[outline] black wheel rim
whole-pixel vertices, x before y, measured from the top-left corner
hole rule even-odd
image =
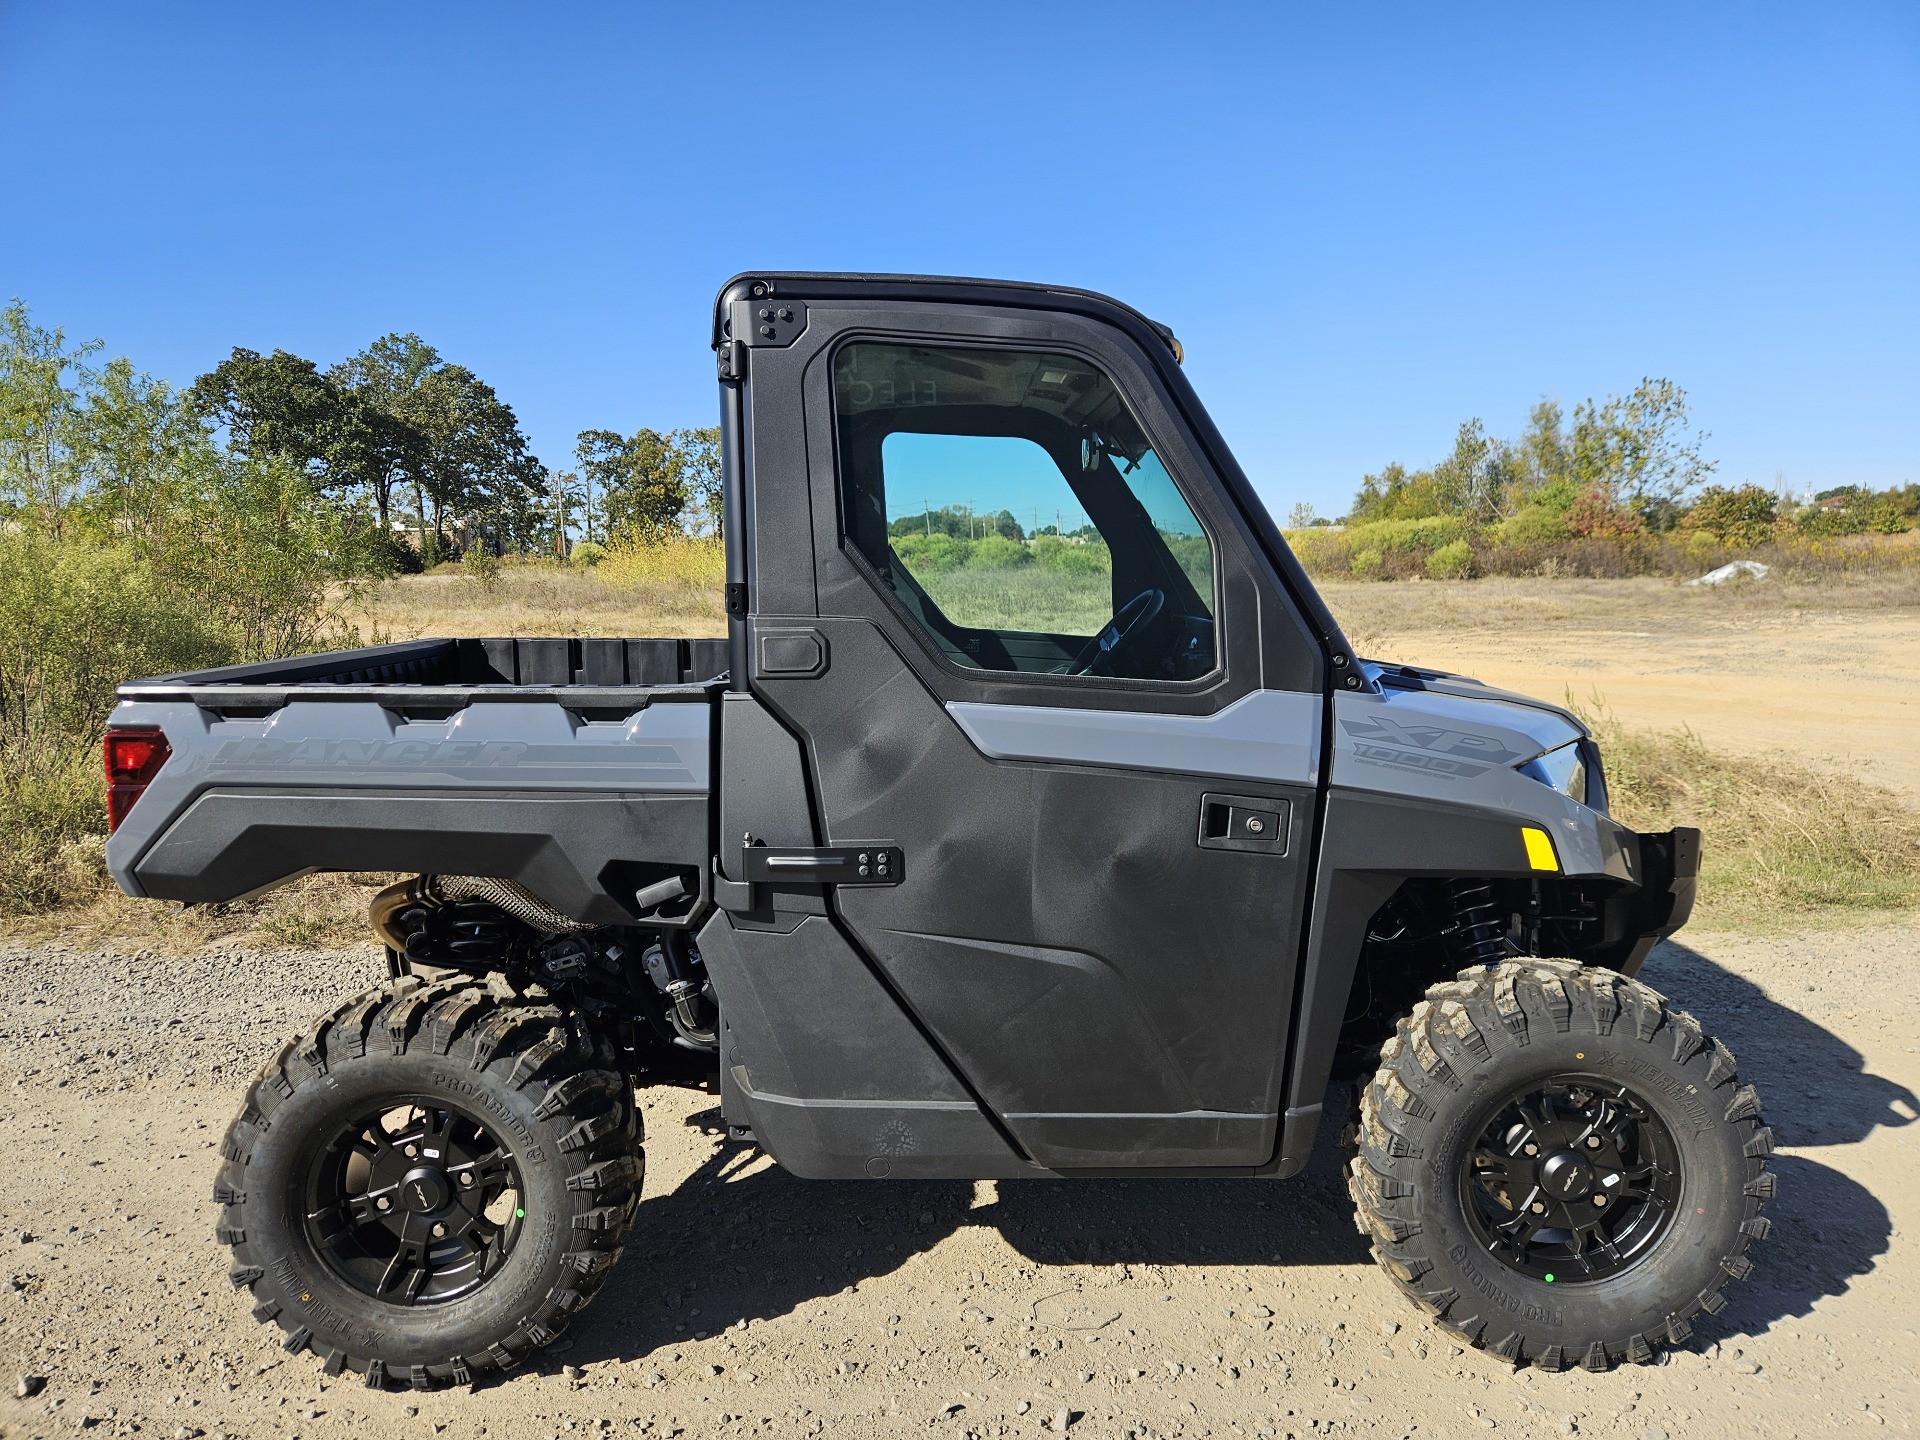
[[[1629,1088],[1600,1078],[1572,1075],[1534,1083],[1498,1104],[1463,1157],[1460,1181],[1466,1218],[1488,1254],[1510,1269],[1553,1285],[1591,1283],[1618,1276],[1643,1261],[1664,1235],[1680,1203],[1682,1178],[1677,1144],[1659,1115]]]
[[[463,1110],[427,1097],[402,1097],[341,1125],[310,1168],[305,1207],[305,1228],[317,1254],[336,1275],[364,1294],[404,1307],[442,1303],[470,1293],[500,1269],[512,1250],[524,1223],[523,1190],[515,1157],[485,1124]]]

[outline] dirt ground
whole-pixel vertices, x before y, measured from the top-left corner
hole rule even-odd
[[[1315,1436],[1598,1435],[1628,1437],[1784,1436],[1920,1428],[1914,1121],[1920,1114],[1920,936],[1910,922],[1779,938],[1688,932],[1652,959],[1646,976],[1736,1050],[1782,1141],[1773,1235],[1725,1312],[1700,1324],[1696,1350],[1607,1375],[1514,1373],[1491,1357],[1455,1349],[1377,1273],[1351,1223],[1332,1134],[1295,1182],[801,1182],[720,1135],[714,1097],[686,1089],[649,1092],[647,1197],[624,1259],[594,1306],[542,1364],[471,1393],[375,1393],[285,1352],[227,1285],[209,1195],[220,1137],[254,1069],[289,1032],[381,974],[374,949],[248,948],[232,939],[190,949],[0,936],[0,1437],[75,1433],[263,1437],[833,1436]],[[1920,795],[1920,609],[1911,582],[1690,592],[1665,581],[1328,586],[1330,601],[1364,654],[1448,667],[1535,694],[1602,699],[1629,724],[1690,725],[1716,748],[1790,750]],[[609,611],[592,616],[603,633],[674,633],[693,620]],[[543,603],[558,625],[584,604],[569,591]],[[432,615],[410,629],[449,633]]]
[[[1866,579],[1816,587],[1769,581],[1708,589],[1661,579],[1610,581],[1487,580],[1464,583],[1333,584],[1321,586],[1330,606],[1363,656],[1452,670],[1522,693],[1590,705],[1596,695],[1627,723],[1665,729],[1689,726],[1712,748],[1740,752],[1783,750],[1811,763],[1846,768],[1920,801],[1920,586],[1908,578]]]
[[[1332,1138],[1295,1182],[802,1182],[718,1136],[713,1098],[692,1090],[650,1092],[647,1196],[624,1258],[597,1302],[544,1364],[472,1393],[379,1393],[324,1377],[312,1355],[288,1356],[228,1287],[209,1197],[218,1141],[249,1075],[282,1036],[380,972],[371,945],[343,952],[211,950],[181,955],[0,943],[0,1274],[0,1380],[45,1377],[31,1400],[0,1399],[0,1433],[280,1437],[875,1435],[1026,1436],[1120,1436],[1448,1435],[1793,1436],[1918,1423],[1915,1158],[1920,1012],[1912,984],[1920,938],[1904,926],[1786,940],[1697,934],[1656,954],[1647,976],[1731,1045],[1762,1091],[1782,1143],[1774,1234],[1725,1313],[1700,1325],[1699,1350],[1608,1375],[1522,1373],[1451,1345],[1376,1272],[1351,1224]]]

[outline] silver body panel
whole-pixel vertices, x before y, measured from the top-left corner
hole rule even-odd
[[[1312,787],[1318,781],[1322,699],[1319,695],[1262,689],[1244,696],[1213,715],[1200,716],[960,702],[950,702],[946,708],[976,748],[991,758],[1119,767]]]
[[[189,701],[122,701],[109,723],[126,726],[158,726],[167,736],[172,755],[107,845],[107,866],[128,893],[141,893],[132,870],[155,840],[207,789],[263,788],[368,793],[430,792],[442,796],[513,794],[595,795],[616,794],[704,795],[712,782],[712,707],[702,700],[649,704],[621,721],[589,721],[555,701],[521,700],[471,704],[443,720],[410,719],[373,701],[327,699],[295,700],[263,718],[229,718]]]

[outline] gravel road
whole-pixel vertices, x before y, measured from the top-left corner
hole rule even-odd
[[[185,956],[0,940],[0,1293],[0,1435],[109,1434],[266,1437],[867,1436],[1455,1436],[1481,1433],[1670,1437],[1914,1431],[1920,1412],[1916,1162],[1920,936],[1906,926],[1793,938],[1693,935],[1658,952],[1645,975],[1731,1045],[1762,1092],[1782,1143],[1773,1237],[1725,1313],[1700,1325],[1697,1351],[1603,1376],[1520,1372],[1451,1345],[1377,1274],[1353,1228],[1331,1142],[1296,1182],[834,1183],[799,1181],[719,1135],[714,1097],[686,1089],[650,1092],[648,1196],[622,1262],[597,1302],[544,1364],[472,1393],[379,1393],[325,1377],[311,1355],[288,1356],[227,1285],[209,1197],[219,1138],[252,1072],[291,1029],[380,976],[374,950],[265,952],[220,945]]]

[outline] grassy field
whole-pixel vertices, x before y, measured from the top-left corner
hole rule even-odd
[[[483,635],[724,637],[724,562],[718,547],[707,542],[686,542],[649,551],[615,552],[590,570],[545,563],[499,565],[474,572],[452,563],[425,575],[399,577],[354,592],[347,614],[365,636],[380,639]]]
[[[961,568],[921,572],[915,576],[946,615],[962,626],[1001,629],[1019,628],[1048,633],[1091,637],[1112,615],[1112,581],[1108,573],[1072,574],[1036,565],[1017,568],[995,569]]]

